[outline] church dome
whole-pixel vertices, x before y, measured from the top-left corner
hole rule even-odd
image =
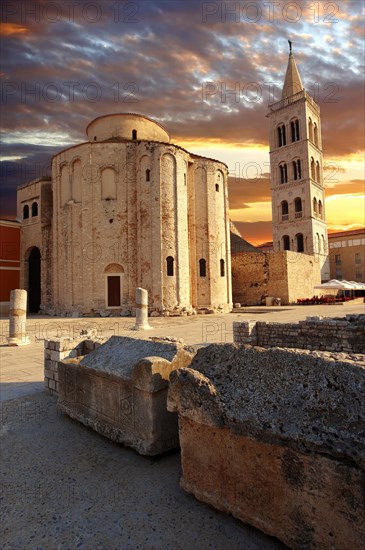
[[[104,141],[110,139],[144,140],[151,141],[169,142],[170,138],[165,129],[158,123],[143,115],[131,113],[117,113],[115,114],[104,115],[95,119],[87,126],[86,131],[89,141],[96,142]]]

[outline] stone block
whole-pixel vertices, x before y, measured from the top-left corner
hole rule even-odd
[[[55,379],[54,378],[55,373],[49,370],[45,369],[44,375],[45,373],[45,378],[51,379]]]
[[[315,548],[328,549],[341,548],[362,549],[365,538],[365,400],[365,371],[364,356],[361,364],[327,357],[323,353],[298,350],[247,348],[232,344],[215,344],[199,350],[190,367],[171,372],[168,409],[179,413],[179,431],[182,456],[182,487],[200,499],[281,540],[292,549]]]
[[[79,361],[76,359],[63,361],[58,363],[59,393],[58,407],[65,413],[114,441],[120,442],[132,447],[142,454],[155,456],[178,446],[178,438],[177,415],[167,411],[166,404],[170,373],[173,369],[189,366],[195,352],[180,341],[170,341],[159,339],[138,340],[133,338],[113,336],[105,343],[92,351]]]

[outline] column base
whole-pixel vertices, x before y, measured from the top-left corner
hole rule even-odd
[[[8,344],[8,346],[16,346],[27,345],[31,343],[29,337],[15,338],[17,337],[9,337],[7,338]]]

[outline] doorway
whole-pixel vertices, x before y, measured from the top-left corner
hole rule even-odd
[[[38,313],[40,309],[41,299],[41,255],[39,250],[36,246],[31,251],[28,258],[28,307],[30,313]]]
[[[121,307],[121,277],[118,275],[107,275],[107,307]]]

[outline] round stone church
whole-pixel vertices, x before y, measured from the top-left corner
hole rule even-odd
[[[144,287],[149,293],[149,311],[158,314],[176,313],[187,314],[198,310],[230,311],[232,304],[229,241],[230,235],[227,186],[227,166],[222,162],[192,154],[171,142],[168,133],[160,124],[142,115],[126,113],[100,116],[87,125],[87,142],[65,149],[52,158],[52,177],[39,179],[18,188],[18,218],[21,222],[21,287],[28,290],[30,311],[61,314],[91,314],[108,311],[113,314],[133,312],[136,287]]]

